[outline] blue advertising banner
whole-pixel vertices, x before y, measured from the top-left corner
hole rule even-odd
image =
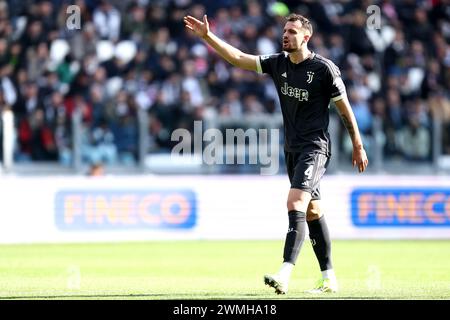
[[[197,204],[195,192],[188,190],[179,190],[175,189],[163,190],[65,190],[57,192],[55,198],[55,223],[59,230],[75,230],[79,231],[92,230],[152,229],[189,229],[195,226],[197,215]]]
[[[352,223],[356,226],[363,227],[450,227],[450,188],[403,188],[397,187],[393,188],[373,187],[369,188],[358,188],[352,191],[351,196],[351,213]]]

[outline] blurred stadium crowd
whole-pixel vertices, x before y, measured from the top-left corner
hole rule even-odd
[[[185,30],[182,19],[187,14],[200,18],[207,12],[211,29],[221,38],[245,52],[256,54],[268,54],[280,51],[284,17],[290,12],[301,13],[312,20],[315,31],[309,45],[311,49],[335,62],[340,68],[361,132],[368,137],[372,136],[374,118],[381,119],[385,157],[415,160],[430,160],[431,149],[432,118],[436,117],[444,122],[443,152],[450,155],[450,104],[449,100],[450,74],[450,0],[317,1],[221,0],[208,1],[174,0],[100,1],[90,0],[50,1],[0,0],[0,108],[14,110],[17,131],[16,161],[58,161],[69,165],[72,156],[71,117],[74,110],[81,110],[84,128],[82,153],[85,161],[130,164],[135,163],[138,149],[138,118],[140,109],[149,114],[150,151],[168,151],[172,147],[171,132],[178,127],[192,129],[193,121],[220,115],[242,116],[247,114],[280,113],[277,94],[270,78],[234,68],[216,55],[201,41]],[[382,10],[379,29],[367,29],[367,7],[374,4]],[[67,25],[69,5],[79,6],[81,15],[81,29],[70,30]],[[349,152],[351,145],[341,138],[341,150]]]

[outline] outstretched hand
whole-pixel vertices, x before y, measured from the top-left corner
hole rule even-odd
[[[191,16],[185,16],[183,20],[184,20],[185,26],[187,28],[194,32],[197,36],[203,38],[208,34],[209,30],[209,25],[206,14],[203,17],[203,21],[201,21]]]

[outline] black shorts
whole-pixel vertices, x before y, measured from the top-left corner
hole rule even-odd
[[[300,189],[311,193],[312,200],[320,200],[320,180],[324,174],[329,163],[330,158],[328,156],[316,151],[304,152],[289,152],[285,151],[285,158],[288,175],[292,188]]]

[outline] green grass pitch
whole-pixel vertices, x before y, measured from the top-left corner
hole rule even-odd
[[[73,244],[0,245],[0,299],[7,299],[252,299],[450,299],[450,241],[333,241],[334,266],[340,286],[341,292],[317,297],[303,292],[313,287],[320,274],[319,268],[310,244],[305,242],[292,276],[288,295],[279,296],[263,284],[263,274],[277,271],[281,261],[283,245],[281,241],[188,241]]]

